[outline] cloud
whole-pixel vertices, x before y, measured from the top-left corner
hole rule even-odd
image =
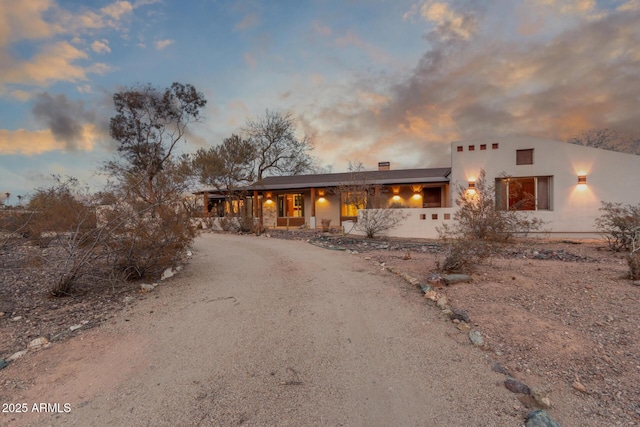
[[[92,34],[100,30],[114,30],[121,31],[124,24],[136,8],[154,2],[148,0],[138,1],[133,5],[127,1],[115,1],[97,10],[82,8],[80,12],[73,12],[62,7],[54,0],[31,0],[27,1],[0,1],[0,94],[15,92],[5,87],[9,85],[19,85],[46,86],[59,81],[68,81],[73,82],[87,79],[87,75],[95,72],[102,73],[111,69],[104,64],[91,64],[89,53],[106,53],[111,50],[106,39],[96,40],[86,51],[80,49],[84,45],[82,36]]]
[[[619,6],[617,10],[620,11],[635,11],[640,10],[640,0],[628,0],[623,4]]]
[[[121,19],[123,16],[133,13],[133,6],[127,1],[118,1],[100,9],[103,14],[117,20]]]
[[[96,114],[92,111],[88,111],[82,101],[73,101],[69,99],[63,94],[54,95],[47,93],[42,93],[35,99],[35,103],[32,109],[32,113],[37,121],[43,124],[49,129],[56,140],[64,142],[66,149],[78,149],[82,147],[92,147],[92,143],[88,143],[86,139],[86,126],[96,121]]]
[[[335,39],[335,44],[339,47],[344,47],[353,46],[362,50],[367,54],[370,59],[378,63],[390,63],[392,61],[388,54],[381,49],[363,40],[353,32],[349,31],[344,35]]]
[[[174,43],[174,40],[169,39],[165,39],[163,40],[159,40],[155,42],[155,45],[156,49],[161,50],[162,50]]]
[[[88,151],[92,150],[100,135],[95,126],[90,124],[84,124],[81,128],[81,139],[71,147],[67,143],[56,138],[52,131],[48,129],[33,131],[23,129],[13,130],[0,129],[0,154],[5,155],[25,155],[29,156],[41,154],[48,152],[62,150],[77,150]]]
[[[319,22],[314,20],[313,25],[313,29],[314,33],[319,35],[327,37],[331,35],[332,31],[330,27]]]
[[[323,97],[316,96],[301,113],[309,131],[317,130],[317,151],[329,157],[375,161],[382,160],[401,161],[406,166],[447,164],[448,143],[455,139],[498,138],[522,134],[564,140],[590,129],[608,128],[640,138],[640,74],[640,10],[597,10],[582,6],[583,16],[567,15],[549,23],[551,31],[529,35],[518,33],[521,22],[497,21],[497,8],[507,3],[492,3],[494,10],[474,11],[475,27],[472,37],[466,38],[455,32],[453,37],[444,37],[437,16],[447,16],[444,12],[434,15],[434,25],[424,36],[429,45],[413,70],[395,82],[372,75],[331,90],[324,84],[316,89]],[[512,5],[512,15],[524,20],[550,6],[531,1]],[[588,19],[587,14],[603,15],[598,19]]]
[[[108,44],[108,40],[102,39],[104,40],[97,40],[92,43],[91,47],[94,52],[99,53],[107,53],[111,52],[111,50]]]
[[[88,58],[87,54],[66,42],[57,42],[42,49],[28,61],[3,61],[0,65],[0,87],[10,84],[27,84],[31,85],[44,86],[56,81],[74,81],[86,79],[86,69],[78,65],[74,65],[75,61]]]
[[[236,23],[234,27],[234,31],[243,31],[256,26],[259,24],[260,20],[259,16],[255,13],[250,13],[245,16],[240,22]]]
[[[243,57],[246,64],[251,68],[255,68],[257,64],[257,58],[253,54],[246,52],[248,53],[244,53]]]

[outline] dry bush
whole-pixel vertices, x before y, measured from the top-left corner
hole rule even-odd
[[[481,171],[475,185],[475,192],[470,192],[463,186],[458,186],[456,203],[459,208],[454,215],[454,225],[445,224],[438,228],[440,238],[448,247],[444,261],[439,267],[442,271],[451,272],[470,272],[474,270],[475,266],[483,262],[499,251],[500,245],[511,240],[517,235],[525,235],[531,231],[540,229],[545,222],[537,218],[528,216],[525,212],[516,210],[498,209],[496,202],[496,186],[487,184],[485,171]],[[523,199],[523,203],[530,202]]]
[[[636,251],[628,255],[628,263],[630,274],[630,280],[640,280],[640,252]]]
[[[46,247],[54,241],[68,237],[72,233],[85,233],[96,228],[95,212],[89,201],[89,195],[81,188],[77,179],[68,176],[65,180],[58,176],[53,176],[55,184],[50,187],[37,189],[26,209],[33,214],[25,228],[25,232],[28,237],[42,247]]]
[[[373,238],[394,228],[407,219],[408,215],[401,210],[384,208],[382,209],[366,209],[359,211],[358,220],[355,226],[356,229],[364,233],[369,238]]]
[[[218,219],[220,227],[224,231],[235,231],[237,230],[237,226],[235,218],[231,216],[223,216],[225,217],[221,217]]]
[[[609,247],[613,251],[627,251],[631,249],[636,230],[640,228],[640,204],[636,205],[624,205],[621,203],[614,203],[602,201],[600,211],[603,212],[601,216],[595,220],[596,227],[604,234]]]
[[[54,175],[55,184],[50,187],[37,189],[27,208],[28,212],[28,220],[23,227],[28,238],[42,248],[47,247],[43,255],[36,257],[32,256],[29,263],[35,266],[41,265],[47,274],[49,293],[54,296],[64,296],[72,294],[75,287],[78,283],[91,281],[102,272],[101,263],[105,235],[104,231],[96,227],[95,209],[87,192],[81,189],[78,181],[73,178],[62,179]]]
[[[256,232],[256,222],[253,216],[248,214],[242,214],[237,217],[238,231],[245,233],[251,233]]]
[[[127,279],[134,279],[159,276],[165,269],[174,266],[180,259],[184,251],[191,243],[195,235],[195,228],[191,226],[189,216],[177,207],[163,206],[156,206],[152,208],[143,204],[139,206],[127,204],[120,204],[110,212],[107,227],[111,227],[107,253],[112,263],[122,272]]]

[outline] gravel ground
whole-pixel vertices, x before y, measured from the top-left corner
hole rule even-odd
[[[528,408],[501,384],[505,376],[492,371],[490,354],[472,346],[466,335],[445,322],[439,310],[425,303],[419,290],[394,274],[380,269],[375,261],[319,248],[305,242],[220,234],[204,234],[195,241],[194,256],[186,268],[98,328],[76,331],[77,336],[18,359],[0,372],[4,384],[13,387],[10,393],[3,392],[3,401],[26,402],[30,409],[26,414],[2,414],[2,425],[127,426],[221,425],[323,425],[522,426]],[[32,412],[33,402],[70,403],[70,413],[48,414]]]

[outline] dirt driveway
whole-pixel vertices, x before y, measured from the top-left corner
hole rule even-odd
[[[182,272],[162,284],[112,322],[15,361],[0,374],[4,379],[21,375],[29,386],[13,397],[15,403],[27,403],[27,413],[2,414],[1,425],[128,426],[218,425],[449,426],[521,426],[523,409],[514,395],[501,386],[505,377],[491,371],[486,354],[465,341],[449,337],[456,333],[435,308],[426,304],[418,289],[391,273],[381,270],[365,259],[315,247],[304,242],[207,233],[196,239],[192,261]],[[32,404],[49,403],[58,413],[37,413]]]

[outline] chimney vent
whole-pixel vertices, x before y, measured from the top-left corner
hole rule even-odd
[[[390,170],[390,162],[379,162],[378,165],[378,170],[381,171],[386,170]]]

